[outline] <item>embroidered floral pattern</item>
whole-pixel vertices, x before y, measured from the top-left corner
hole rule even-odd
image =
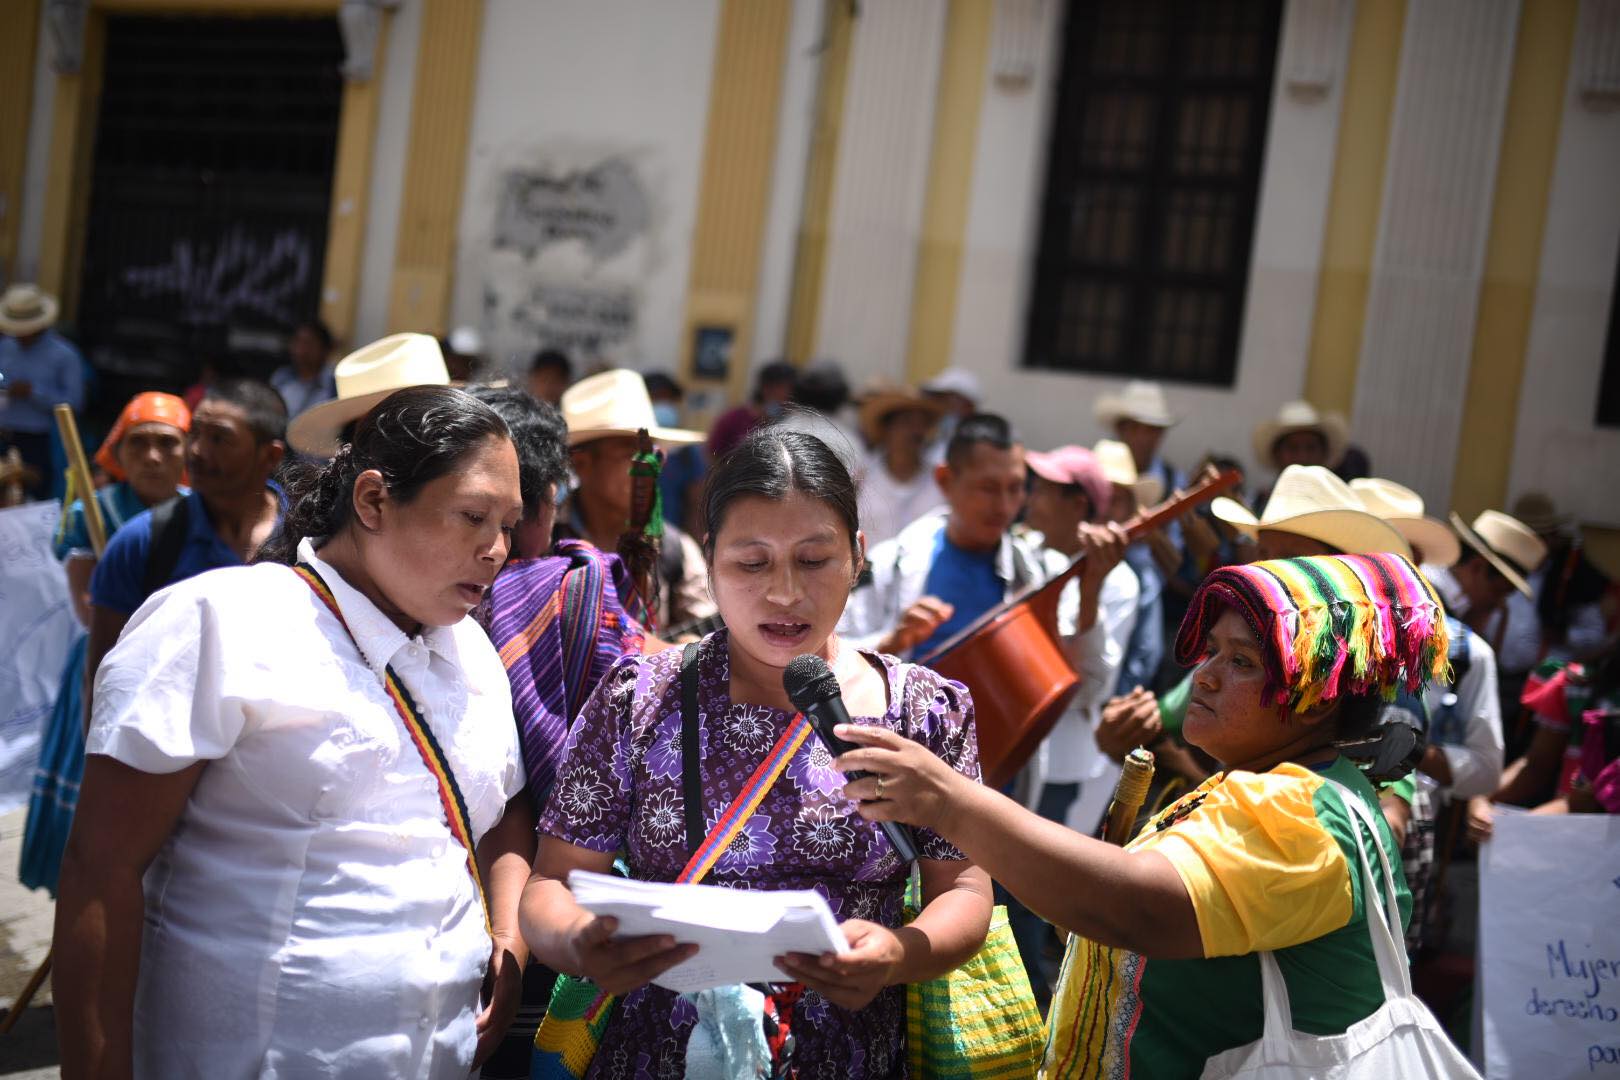
[[[799,846],[817,858],[838,859],[848,854],[855,844],[855,834],[845,815],[827,804],[804,811],[794,823],[794,839]]]
[[[586,704],[574,726],[554,796],[541,819],[542,831],[593,850],[625,855],[635,878],[674,881],[688,858],[681,768],[679,649],[622,661],[635,671],[616,672]],[[831,767],[832,754],[812,735],[712,870],[706,883],[739,888],[819,890],[839,919],[859,918],[898,927],[907,872],[878,827],[862,819],[840,793],[846,780]],[[790,720],[789,713],[759,705],[731,703],[727,640],[723,631],[704,640],[698,664],[703,816],[711,824],[730,805]],[[801,1077],[826,1075],[848,1080],[894,1076],[903,1057],[903,990],[890,987],[858,1013],[840,1009],[808,991],[798,1006],[806,1022],[798,1030]],[[933,672],[884,657],[876,658],[888,680],[890,709],[881,717],[858,718],[914,737],[964,774],[979,775],[968,693]],[[632,1046],[628,1072],[639,1080],[679,1074],[695,1012],[680,996],[651,985],[626,996],[616,1012],[603,1045]],[[918,831],[919,852],[929,859],[960,859],[960,854],[936,834]],[[598,1057],[590,1077],[612,1076],[624,1064],[605,1054]],[[629,699],[608,687],[634,686]],[[612,790],[620,777],[628,785],[622,793]]]
[[[559,808],[578,821],[591,822],[599,819],[607,808],[613,793],[596,770],[588,766],[565,772],[564,777],[558,784],[553,799]]]

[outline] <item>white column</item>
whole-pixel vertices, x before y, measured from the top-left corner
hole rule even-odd
[[[885,0],[861,4],[856,18],[836,168],[815,352],[841,361],[856,387],[872,377],[903,379],[921,219],[924,206],[936,94],[948,5],[938,0]]]
[[[1620,244],[1620,111],[1613,107],[1614,92],[1620,89],[1620,0],[1582,0],[1552,182],[1521,393],[1508,502],[1531,490],[1550,494],[1561,509],[1586,522],[1620,527],[1620,511],[1613,494],[1620,489],[1620,427],[1598,427],[1595,420],[1611,306],[1616,294],[1616,254]]]
[[[1362,338],[1353,421],[1355,441],[1369,450],[1375,472],[1414,487],[1439,511],[1448,506],[1471,354],[1519,11],[1519,0],[1409,0],[1380,220]]]

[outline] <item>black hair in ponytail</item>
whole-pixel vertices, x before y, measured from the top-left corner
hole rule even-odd
[[[300,462],[289,467],[285,481],[289,507],[278,529],[257,554],[255,561],[294,564],[299,544],[305,537],[324,539],[338,533],[351,519],[355,481],[364,471],[378,470],[390,497],[400,503],[410,503],[427,484],[453,471],[464,458],[490,437],[511,440],[507,423],[490,407],[459,390],[439,385],[400,389],[377,404],[356,424],[352,442],[345,443],[328,463]]]

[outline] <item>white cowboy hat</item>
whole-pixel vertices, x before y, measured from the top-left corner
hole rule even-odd
[[[870,444],[875,445],[881,440],[883,421],[894,412],[911,409],[927,412],[936,422],[946,409],[938,399],[928,397],[903,387],[879,384],[866,388],[860,396],[858,423],[862,436]]]
[[[0,298],[0,334],[16,337],[24,337],[46,330],[56,322],[58,311],[58,301],[33,284],[18,284],[8,288]]]
[[[1398,553],[1409,558],[1411,553],[1408,543],[1396,528],[1370,513],[1356,493],[1325,466],[1294,466],[1283,469],[1262,514],[1258,519],[1245,506],[1228,498],[1218,498],[1210,505],[1213,515],[1255,540],[1262,529],[1275,529],[1321,542],[1345,554]]]
[[[696,431],[658,426],[642,374],[628,369],[613,369],[580,380],[562,394],[560,408],[568,428],[570,448],[600,438],[619,436],[634,436],[643,428],[654,441],[673,444],[694,444],[704,441],[704,436]]]
[[[1105,476],[1111,483],[1133,488],[1139,507],[1147,507],[1156,504],[1164,494],[1162,481],[1157,477],[1140,475],[1137,470],[1130,449],[1123,443],[1116,440],[1105,439],[1097,442],[1092,449]]]
[[[1360,478],[1349,481],[1349,487],[1361,500],[1369,512],[1383,519],[1403,535],[1414,548],[1421,550],[1423,561],[1431,566],[1450,567],[1460,556],[1460,545],[1456,535],[1446,523],[1424,514],[1425,505],[1420,495],[1399,484],[1382,478]]]
[[[980,382],[974,373],[966,369],[958,367],[950,367],[922,384],[920,389],[923,394],[957,394],[971,401],[976,405],[983,400]]]
[[[1524,595],[1533,598],[1533,592],[1526,579],[1537,569],[1547,556],[1548,548],[1531,528],[1510,515],[1494,510],[1485,510],[1469,526],[1454,510],[1450,515],[1450,521],[1464,542],[1488,561]]]
[[[1105,429],[1112,430],[1119,419],[1130,419],[1152,427],[1169,428],[1180,420],[1171,413],[1162,387],[1156,382],[1133,380],[1126,383],[1121,393],[1101,395],[1094,406],[1094,416]]]
[[[333,370],[338,398],[313,406],[292,419],[288,427],[288,442],[295,450],[311,456],[330,457],[338,452],[342,427],[366,414],[373,406],[397,390],[420,385],[449,385],[450,379],[438,342],[428,334],[406,333],[384,337],[342,358]]]
[[[1342,416],[1333,412],[1321,412],[1307,401],[1294,401],[1283,405],[1274,419],[1260,424],[1254,431],[1253,444],[1256,456],[1259,461],[1274,468],[1278,465],[1273,453],[1276,442],[1285,435],[1301,431],[1315,431],[1321,434],[1327,446],[1327,464],[1330,468],[1337,465],[1343,458],[1349,439],[1348,427]]]

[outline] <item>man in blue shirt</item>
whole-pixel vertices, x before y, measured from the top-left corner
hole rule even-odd
[[[33,285],[14,285],[0,297],[0,403],[0,446],[16,446],[25,463],[36,471],[38,480],[28,485],[29,496],[38,497],[55,488],[50,448],[55,404],[66,403],[78,414],[84,407],[84,361],[77,349],[52,329],[58,312],[56,301]]]
[[[991,414],[975,414],[957,424],[935,476],[948,510],[924,515],[866,554],[871,577],[852,592],[838,631],[852,643],[887,653],[921,655],[1028,585],[1044,580],[1043,560],[1034,547],[1009,531],[1023,507],[1026,488],[1025,449],[1005,419]]]
[[[91,578],[91,622],[87,660],[86,717],[97,666],[116,641],[128,619],[154,591],[208,570],[247,563],[278,526],[283,508],[280,488],[269,480],[285,454],[286,407],[279,395],[264,382],[234,379],[211,386],[193,413],[185,453],[191,492],[174,505],[164,504],[135,516],[113,535]],[[154,514],[161,523],[154,536]]]
[[[337,397],[334,370],[329,360],[333,342],[332,332],[320,320],[310,320],[298,325],[289,341],[289,363],[276,369],[270,376],[270,384],[283,399],[290,419],[299,415],[315,405]]]

